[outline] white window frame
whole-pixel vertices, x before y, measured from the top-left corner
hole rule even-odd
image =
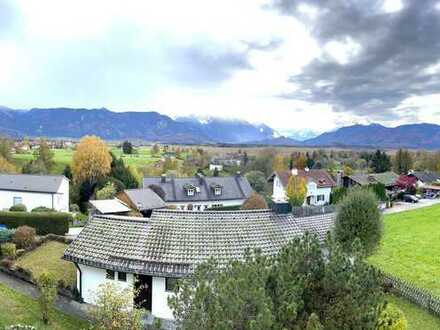
[[[14,196],[13,199],[13,203],[14,207],[16,205],[23,204],[23,198],[20,196]],[[20,202],[17,202],[18,201]]]
[[[214,190],[214,195],[221,195],[222,191],[222,188],[218,187],[217,186]]]
[[[187,195],[190,196],[194,196],[195,190],[196,189],[190,188],[188,189],[187,190]]]

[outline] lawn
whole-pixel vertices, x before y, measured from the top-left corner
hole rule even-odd
[[[422,329],[427,330],[436,329],[440,329],[440,318],[438,318],[421,308],[413,304],[405,299],[391,295],[387,295],[387,300],[400,308],[404,313],[406,317],[408,324],[408,330],[417,330]]]
[[[50,313],[50,324],[46,326],[40,320],[40,310],[37,301],[0,284],[0,328],[2,329],[6,326],[19,323],[21,324],[32,325],[39,329],[75,330],[82,329],[88,329],[88,323],[74,317],[52,309]]]
[[[76,270],[74,265],[70,262],[65,261],[60,259],[63,255],[64,251],[67,247],[67,245],[63,243],[55,241],[50,241],[45,243],[36,249],[24,255],[17,260],[16,265],[31,271],[34,276],[37,277],[44,271],[48,271],[54,274],[58,280],[64,280],[66,285],[74,285],[76,278]]]
[[[384,216],[384,235],[378,252],[370,258],[370,262],[386,272],[390,273],[402,279],[410,281],[422,288],[428,289],[436,295],[440,297],[440,205],[433,206]]]

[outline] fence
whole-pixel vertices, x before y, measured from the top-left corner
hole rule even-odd
[[[429,311],[437,316],[440,316],[440,297],[435,296],[428,291],[417,287],[411,283],[388,274],[380,271],[380,276],[384,289],[403,297],[417,305]]]
[[[322,214],[333,213],[336,211],[336,207],[333,205],[325,205],[323,206],[311,206],[293,207],[292,210],[292,214],[297,217],[304,217],[318,215]]]

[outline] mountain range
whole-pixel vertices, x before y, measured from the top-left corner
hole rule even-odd
[[[243,144],[283,146],[311,146],[322,147],[329,146],[369,148],[396,148],[400,147],[420,149],[433,149],[440,148],[440,126],[433,124],[417,124],[403,125],[391,128],[377,124],[365,125],[354,125],[340,128],[303,141],[299,141],[290,137],[282,136],[269,126],[262,124],[257,125],[241,120],[230,119],[186,117],[174,119],[156,112],[114,112],[104,108],[98,109],[85,109],[57,108],[47,109],[35,108],[28,110],[15,110],[0,106],[0,134],[12,137],[37,137],[42,136],[50,138],[79,138],[85,135],[96,135],[107,140],[122,140],[126,139],[168,143],[185,143],[189,144],[206,143]]]

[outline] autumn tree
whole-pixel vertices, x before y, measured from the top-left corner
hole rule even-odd
[[[0,157],[0,172],[5,173],[15,173],[17,170],[15,166],[5,158],[1,156]]]
[[[6,161],[11,162],[12,160],[12,149],[13,143],[10,139],[6,138],[0,138],[0,157],[4,158]]]
[[[243,204],[241,208],[241,209],[245,210],[260,209],[267,209],[268,207],[267,203],[263,196],[259,195],[259,194],[255,192],[251,194],[251,195]]]
[[[298,157],[295,160],[295,168],[300,169],[305,169],[306,166],[307,168],[307,160],[304,155],[305,154],[300,153]]]
[[[286,158],[281,154],[276,154],[274,158],[273,159],[272,165],[273,171],[280,172],[286,170],[287,170],[288,165],[287,167]]]
[[[307,186],[306,181],[304,178],[300,177],[297,175],[291,175],[288,181],[288,184],[286,190],[286,194],[291,205],[295,207],[301,206],[305,203],[304,202],[307,192]]]
[[[95,136],[87,136],[82,138],[77,147],[72,160],[72,170],[74,181],[78,183],[86,182],[93,186],[101,179],[110,173],[112,158],[104,141]]]
[[[399,149],[394,157],[393,162],[393,167],[395,172],[399,174],[407,174],[409,170],[411,170],[413,166],[413,159],[411,154],[408,150],[400,149]]]

